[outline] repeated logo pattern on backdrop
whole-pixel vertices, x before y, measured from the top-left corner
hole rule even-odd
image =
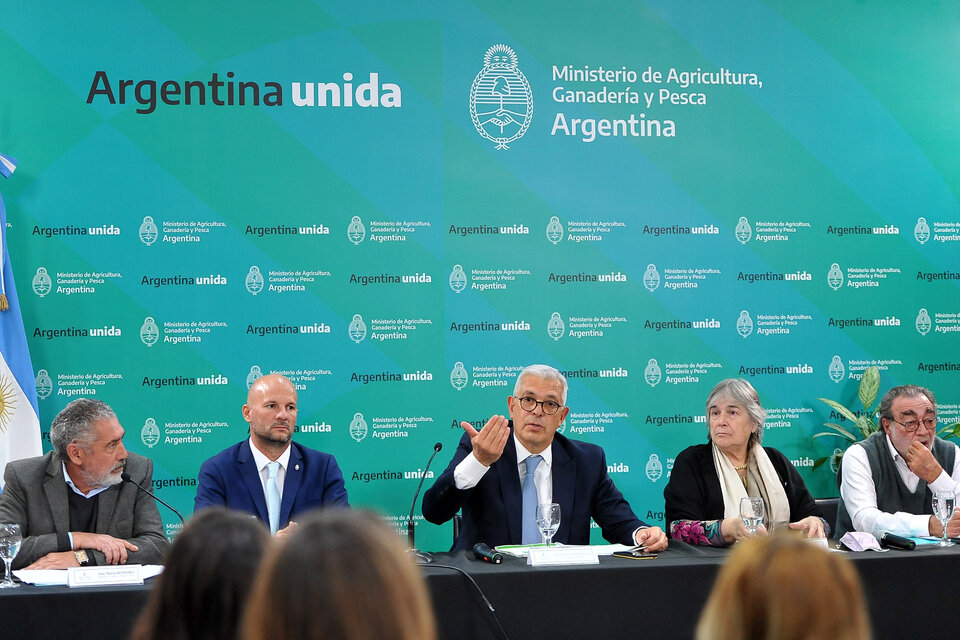
[[[756,386],[769,413],[764,440],[785,451],[819,496],[836,493],[831,470],[810,468],[842,443],[809,439],[831,415],[819,396],[855,405],[857,383],[866,367],[880,366],[883,386],[911,382],[932,386],[946,421],[958,420],[960,230],[954,114],[914,106],[955,104],[959,88],[936,69],[955,52],[944,8],[872,3],[826,21],[806,2],[788,2],[777,11],[745,4],[647,2],[643,13],[624,14],[619,3],[574,4],[455,2],[431,9],[394,4],[377,15],[347,5],[260,14],[257,3],[235,2],[233,20],[213,25],[197,3],[128,4],[121,12],[90,6],[63,25],[67,1],[47,0],[7,11],[0,29],[6,86],[33,88],[0,94],[0,137],[22,165],[5,187],[10,252],[19,278],[43,426],[73,397],[92,396],[115,405],[131,449],[154,458],[159,495],[190,512],[200,462],[246,435],[240,409],[252,381],[272,371],[289,376],[300,393],[298,440],[338,457],[353,504],[377,507],[400,528],[435,441],[446,446],[426,482],[443,468],[467,421],[477,427],[505,409],[516,375],[526,363],[555,364],[571,381],[564,435],[604,445],[610,472],[642,518],[661,522],[663,489],[678,451],[707,438],[703,402],[722,377],[746,377]],[[865,64],[849,33],[924,43],[910,60]],[[447,549],[450,531],[419,522],[421,548]],[[171,534],[180,526],[164,513]]]

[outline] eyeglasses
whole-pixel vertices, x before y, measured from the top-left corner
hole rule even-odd
[[[532,412],[535,411],[538,405],[542,407],[544,414],[551,415],[556,414],[562,405],[550,400],[546,401],[539,401],[531,397],[516,397],[519,403],[521,408],[528,412]]]
[[[903,426],[906,432],[913,432],[917,431],[921,423],[929,430],[934,430],[938,422],[937,417],[928,417],[921,421],[915,420],[910,420],[904,423],[892,418],[889,419]]]

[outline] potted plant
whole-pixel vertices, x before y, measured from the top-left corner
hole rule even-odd
[[[864,440],[880,429],[879,422],[879,405],[875,406],[879,394],[880,374],[877,366],[873,366],[864,371],[858,387],[858,397],[863,407],[863,411],[853,411],[836,401],[824,398],[818,398],[851,423],[852,427],[846,428],[835,422],[828,422],[823,425],[831,430],[814,434],[813,439],[826,436],[842,438],[847,441],[847,446]],[[836,474],[839,470],[844,451],[838,447],[829,455],[815,461],[813,470],[829,461],[831,468]],[[960,421],[938,429],[937,436],[943,438],[960,438]]]
[[[831,422],[823,423],[830,430],[814,434],[813,439],[827,436],[834,437],[839,437],[847,441],[847,446],[866,439],[880,428],[878,422],[878,407],[874,406],[877,401],[880,378],[878,366],[872,366],[865,370],[861,378],[858,388],[858,396],[864,411],[854,411],[836,401],[824,398],[818,398],[851,423],[852,427],[846,428],[837,423]],[[845,450],[838,447],[829,455],[815,461],[813,469],[818,468],[829,460],[831,469],[836,473],[839,468]]]

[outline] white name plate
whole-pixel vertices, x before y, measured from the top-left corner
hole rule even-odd
[[[599,564],[597,551],[588,547],[552,547],[536,547],[529,550],[527,564],[533,566],[549,566],[572,565]]]
[[[80,587],[114,585],[143,585],[143,578],[141,572],[141,564],[116,565],[85,567],[71,567],[67,569],[67,583],[69,587]]]

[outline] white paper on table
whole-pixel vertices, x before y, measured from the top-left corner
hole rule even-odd
[[[32,570],[22,569],[13,571],[14,575],[24,583],[42,586],[65,586],[68,584],[67,569],[57,570]],[[141,574],[144,580],[153,577],[163,572],[163,565],[143,565],[141,569]]]
[[[561,543],[554,542],[552,546],[567,548],[586,548],[595,551],[598,556],[611,556],[615,553],[620,552],[627,552],[635,547],[619,544],[581,545],[565,545]],[[527,558],[531,549],[546,547],[543,543],[529,545],[503,545],[496,547],[497,551],[509,556],[521,558]]]

